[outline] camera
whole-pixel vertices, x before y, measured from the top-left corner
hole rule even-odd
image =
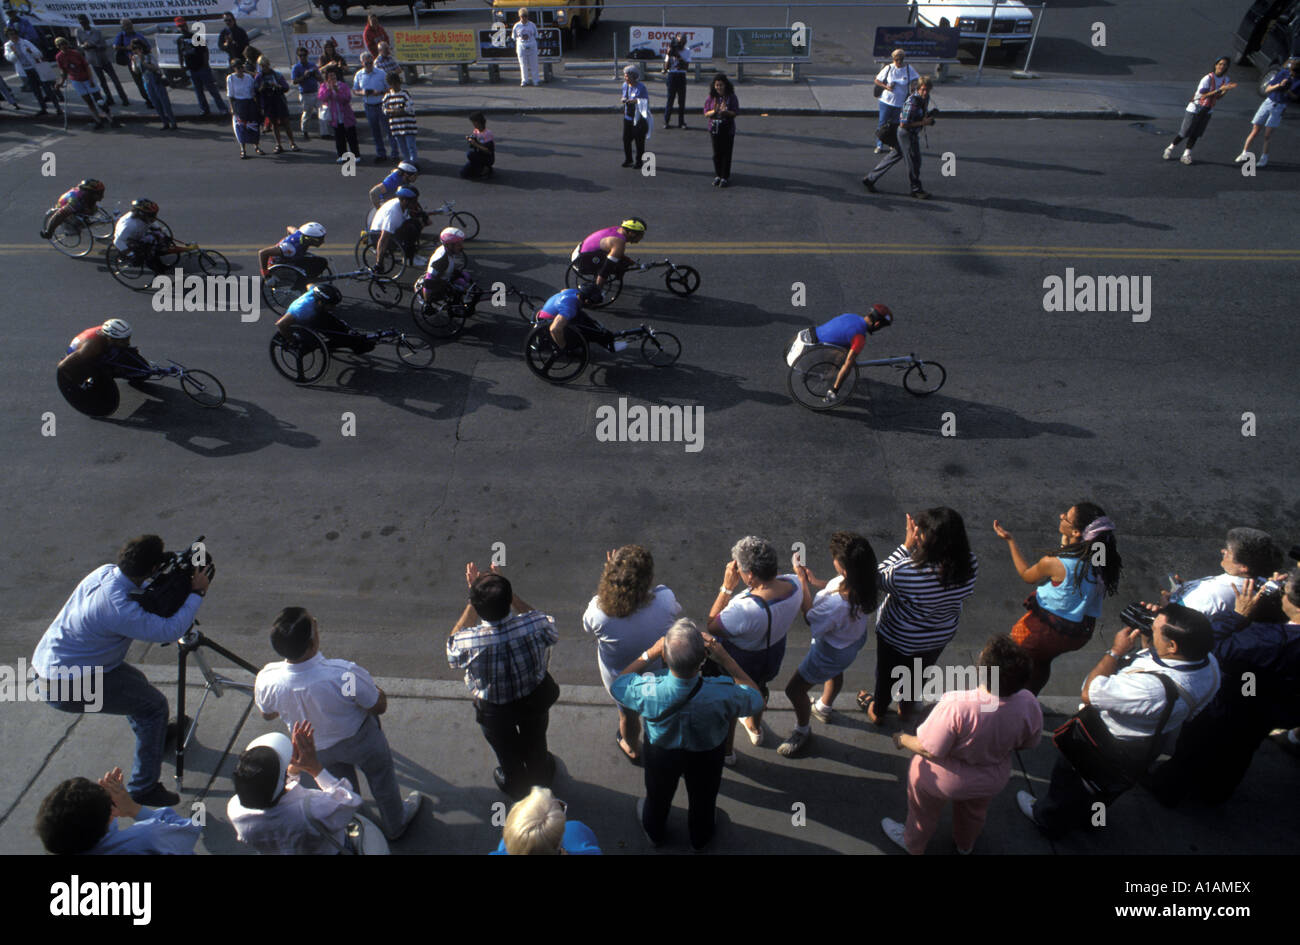
[[[166,552],[159,568],[142,589],[129,595],[147,612],[164,617],[170,617],[178,611],[191,592],[191,584],[196,570],[203,569],[210,581],[215,573],[215,568],[204,544],[204,536],[200,535],[182,552]]]
[[[1120,620],[1125,626],[1139,630],[1142,636],[1147,637],[1151,636],[1154,620],[1158,614],[1147,609],[1143,603],[1133,603],[1124,608],[1120,615]]]

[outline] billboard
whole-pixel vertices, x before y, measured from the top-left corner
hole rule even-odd
[[[670,41],[678,33],[686,34],[686,45],[692,59],[710,59],[714,56],[713,41],[714,30],[710,27],[666,26],[634,26],[629,29],[629,58],[661,59],[667,53]],[[638,55],[638,51],[644,51],[646,55]]]

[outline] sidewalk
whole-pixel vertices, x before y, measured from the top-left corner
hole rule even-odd
[[[1137,120],[1177,116],[1186,105],[1188,90],[1185,82],[1132,84],[1124,80],[1048,78],[1016,79],[1005,73],[985,73],[981,84],[975,85],[975,68],[959,67],[933,89],[932,98],[945,117],[992,118],[1068,118]],[[488,83],[486,71],[473,71],[470,84],[458,84],[454,67],[440,67],[425,80],[408,86],[421,116],[464,115],[475,109],[492,113],[551,114],[614,114],[618,108],[619,80],[613,77],[612,63],[608,69],[556,70],[555,81],[538,87],[517,85],[517,70],[503,64],[501,83]],[[876,117],[877,109],[870,77],[810,76],[795,82],[777,77],[754,77],[736,87],[745,114],[802,116]],[[168,93],[179,120],[198,120],[199,108],[190,88],[172,88]],[[687,92],[688,109],[697,123],[704,122],[699,113],[708,88],[708,72],[698,81],[689,82]],[[135,95],[130,109],[115,108],[114,114],[127,122],[157,120]],[[23,112],[0,106],[0,119],[16,119],[35,111],[31,95],[18,95]],[[663,84],[654,76],[648,84],[653,109],[659,114],[666,99]],[[88,123],[86,107],[79,101],[72,105],[73,122]],[[61,120],[51,115],[44,122],[61,125]],[[295,94],[289,95],[291,111],[297,107]],[[354,110],[361,121],[365,117],[359,103]]]
[[[813,746],[804,759],[782,759],[774,749],[794,722],[784,695],[773,692],[773,708],[765,719],[773,734],[762,749],[738,738],[739,766],[725,771],[719,802],[719,833],[710,851],[719,854],[902,853],[880,832],[881,817],[904,818],[907,754],[893,748],[890,738],[898,723],[877,729],[868,724],[846,688],[831,726],[814,721]],[[1109,826],[1051,846],[1017,810],[1014,793],[1026,784],[1014,762],[1011,783],[994,801],[976,854],[1293,854],[1300,818],[1292,800],[1300,789],[1300,760],[1271,741],[1262,746],[1247,777],[1232,800],[1220,809],[1191,805],[1169,812],[1141,788],[1129,792],[1109,810]],[[492,785],[493,756],[474,721],[471,704],[460,682],[379,678],[390,699],[383,725],[395,752],[402,791],[418,788],[429,798],[413,827],[393,848],[395,854],[485,853],[496,847],[509,800]],[[0,778],[0,853],[42,853],[32,826],[42,798],[61,780],[78,775],[97,778],[115,765],[129,767],[135,742],[125,718],[65,715],[37,703],[7,703],[0,715],[0,752],[9,762]],[[549,746],[559,762],[554,791],[567,802],[570,816],[592,827],[605,854],[651,852],[635,821],[634,802],[642,793],[642,771],[629,763],[612,741],[618,716],[603,687],[563,686],[561,700],[551,711]],[[179,812],[190,814],[195,796],[205,788],[248,702],[247,695],[229,690],[222,699],[210,698],[186,761],[185,790]],[[244,853],[225,817],[233,758],[229,758],[207,796],[207,823],[198,853]],[[1049,738],[1073,700],[1048,700],[1045,739],[1022,756],[1035,793],[1042,795],[1056,754]],[[687,853],[684,786],[678,792],[665,853]],[[235,741],[234,754],[260,733],[283,730],[254,712]],[[144,670],[174,703],[175,669],[145,664]],[[929,846],[930,855],[953,855],[949,813]],[[201,695],[201,678],[192,667],[188,710],[192,715]],[[173,787],[172,755],[165,756],[163,783]],[[239,670],[227,670],[230,678],[248,678]],[[368,798],[366,812],[378,819]]]

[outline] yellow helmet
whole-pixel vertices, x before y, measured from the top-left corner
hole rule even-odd
[[[633,217],[622,221],[619,227],[629,232],[641,233],[644,234],[646,230],[646,225],[645,221],[639,218]]]

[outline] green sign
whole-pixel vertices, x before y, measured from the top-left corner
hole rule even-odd
[[[788,60],[792,59],[811,60],[811,29],[802,26],[797,29],[786,27],[759,29],[755,28],[727,28],[726,43],[726,57],[731,60]]]

